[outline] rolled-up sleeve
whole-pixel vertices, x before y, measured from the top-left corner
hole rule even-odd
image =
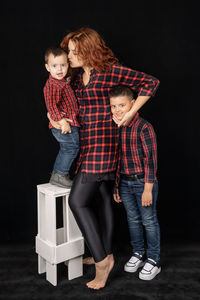
[[[154,96],[158,87],[160,83],[160,81],[156,78],[143,72],[137,71],[120,65],[116,65],[113,69],[115,78],[117,77],[119,80],[118,84],[123,84],[129,86],[133,91],[137,93],[138,96]]]

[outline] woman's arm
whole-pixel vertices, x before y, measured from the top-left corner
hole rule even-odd
[[[129,124],[133,117],[142,106],[149,100],[151,96],[154,96],[159,85],[160,81],[156,78],[143,72],[140,72],[120,65],[117,65],[113,66],[113,71],[115,79],[118,77],[118,84],[121,84],[129,86],[137,96],[136,100],[131,110],[127,113],[126,114],[122,120],[120,121],[115,118],[114,120],[118,125],[119,126],[126,126]]]

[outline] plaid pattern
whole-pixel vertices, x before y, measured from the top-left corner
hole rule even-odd
[[[114,65],[110,71],[100,73],[93,69],[91,72],[88,84],[85,87],[82,80],[82,72],[79,73],[72,83],[79,105],[79,119],[81,127],[80,132],[80,154],[78,162],[78,167],[81,165],[82,172],[91,173],[98,173],[111,172],[116,170],[118,155],[119,129],[112,119],[108,94],[109,90],[115,85],[122,84],[129,86],[139,95],[146,96],[153,96],[158,88],[159,82],[156,78],[141,72],[135,71],[129,68],[124,67],[120,65]]]
[[[157,163],[157,148],[156,135],[153,128],[151,124],[139,116],[138,112],[134,117],[131,123],[127,126],[121,128],[121,150],[120,157],[117,170],[117,176],[116,185],[118,185],[120,176],[119,172],[125,174],[132,174],[145,173],[145,182],[153,183],[156,179]]]
[[[66,79],[59,80],[55,79],[50,75],[44,87],[44,96],[47,109],[51,117],[54,121],[58,121],[66,117],[72,120],[72,121],[71,125],[75,126],[79,126],[79,124],[77,120],[78,108],[78,104],[75,96],[73,91],[71,87],[66,81]],[[53,127],[49,121],[49,128]]]

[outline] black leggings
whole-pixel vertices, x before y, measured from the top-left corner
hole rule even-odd
[[[98,262],[104,259],[107,255],[112,253],[112,245],[113,223],[112,200],[112,196],[111,181],[99,181],[92,182],[82,183],[82,174],[80,171],[75,178],[73,184],[69,198],[69,205],[72,211],[82,233],[84,237],[88,247],[95,261]],[[97,206],[98,214],[95,213],[96,209],[92,208],[92,204],[94,204],[94,200]]]

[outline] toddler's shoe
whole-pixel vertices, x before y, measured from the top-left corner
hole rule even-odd
[[[67,188],[71,188],[72,184],[73,181],[69,178],[69,175],[62,175],[58,173],[52,173],[49,183],[53,184],[54,185],[58,185],[56,186]]]
[[[143,256],[136,252],[133,255],[125,265],[124,267],[124,271],[129,272],[131,272],[132,273],[137,271],[140,266],[141,268],[144,264],[143,260]]]
[[[152,259],[148,258],[146,262],[145,263],[144,267],[142,269],[139,274],[139,278],[143,280],[152,280],[155,276],[161,272],[161,268],[160,263],[157,262]]]

